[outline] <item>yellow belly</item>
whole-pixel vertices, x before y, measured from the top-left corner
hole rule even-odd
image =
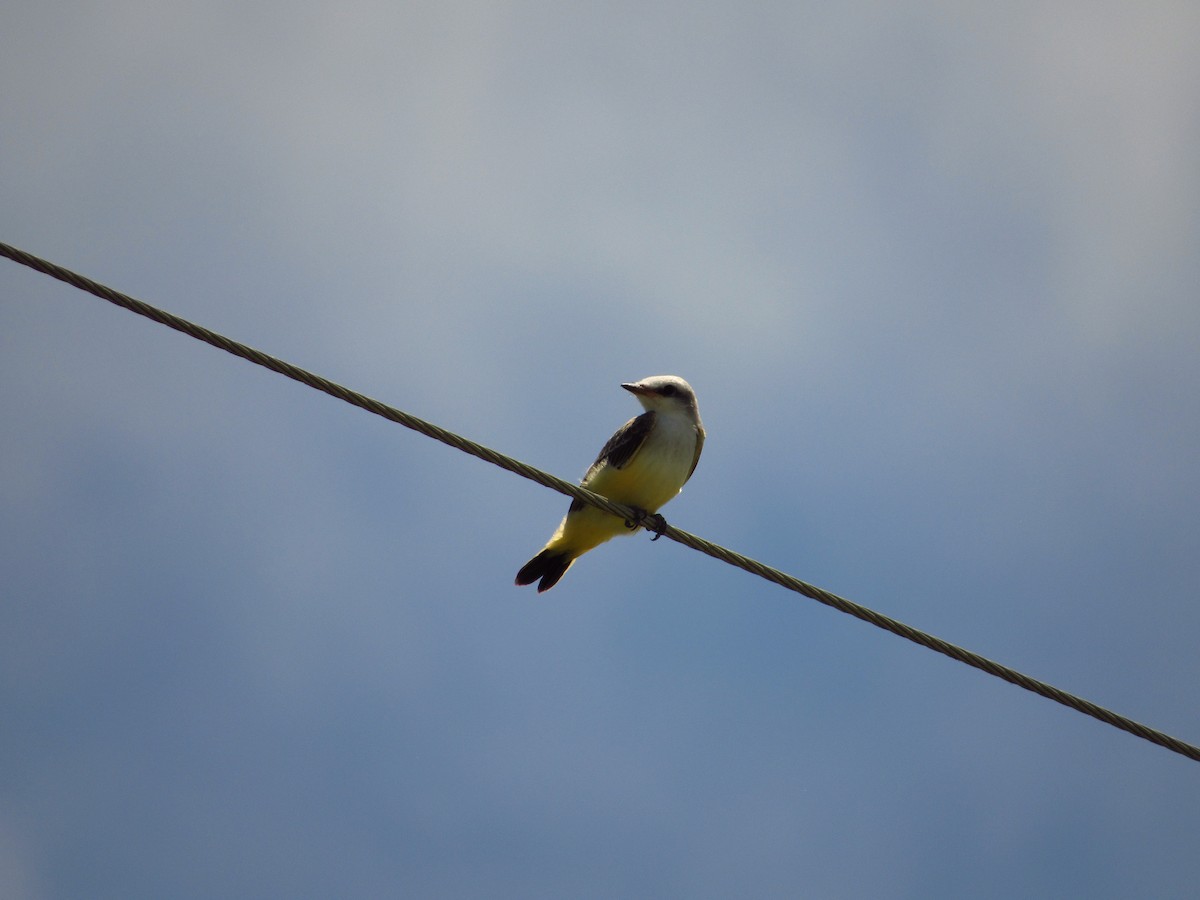
[[[572,557],[577,557],[614,537],[624,534],[631,534],[637,529],[631,529],[626,526],[623,520],[589,505],[568,513],[545,548],[552,551],[567,551]]]
[[[666,452],[641,453],[622,470],[606,466],[584,482],[584,486],[614,501],[653,513],[678,494],[691,467],[692,449],[681,446],[678,452],[671,448]],[[568,551],[578,556],[619,535],[633,533],[637,530],[628,528],[623,520],[588,505],[567,514],[546,549]]]

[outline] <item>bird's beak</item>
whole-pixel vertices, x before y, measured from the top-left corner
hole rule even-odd
[[[649,389],[637,383],[622,383],[621,387],[636,395],[643,396],[650,393]]]

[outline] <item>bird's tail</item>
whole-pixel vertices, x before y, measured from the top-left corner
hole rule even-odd
[[[566,552],[543,549],[521,568],[517,574],[515,584],[519,586],[528,585],[540,579],[537,589],[540,594],[554,586],[573,563],[575,557]]]

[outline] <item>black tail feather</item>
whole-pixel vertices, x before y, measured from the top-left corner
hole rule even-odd
[[[542,550],[519,570],[514,583],[519,586],[528,585],[540,579],[537,589],[539,593],[548,590],[556,584],[573,562],[574,558],[562,552],[552,552],[548,550]]]

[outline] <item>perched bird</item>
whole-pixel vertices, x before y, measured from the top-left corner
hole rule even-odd
[[[581,485],[612,500],[652,515],[677,494],[696,468],[705,438],[694,391],[682,377],[654,376],[620,386],[634,394],[646,411],[625,424],[609,440],[583,478]],[[539,593],[553,587],[578,557],[621,533],[634,532],[639,528],[579,500],[572,500],[568,512],[545,547],[519,570],[514,583],[520,586],[538,581]]]

